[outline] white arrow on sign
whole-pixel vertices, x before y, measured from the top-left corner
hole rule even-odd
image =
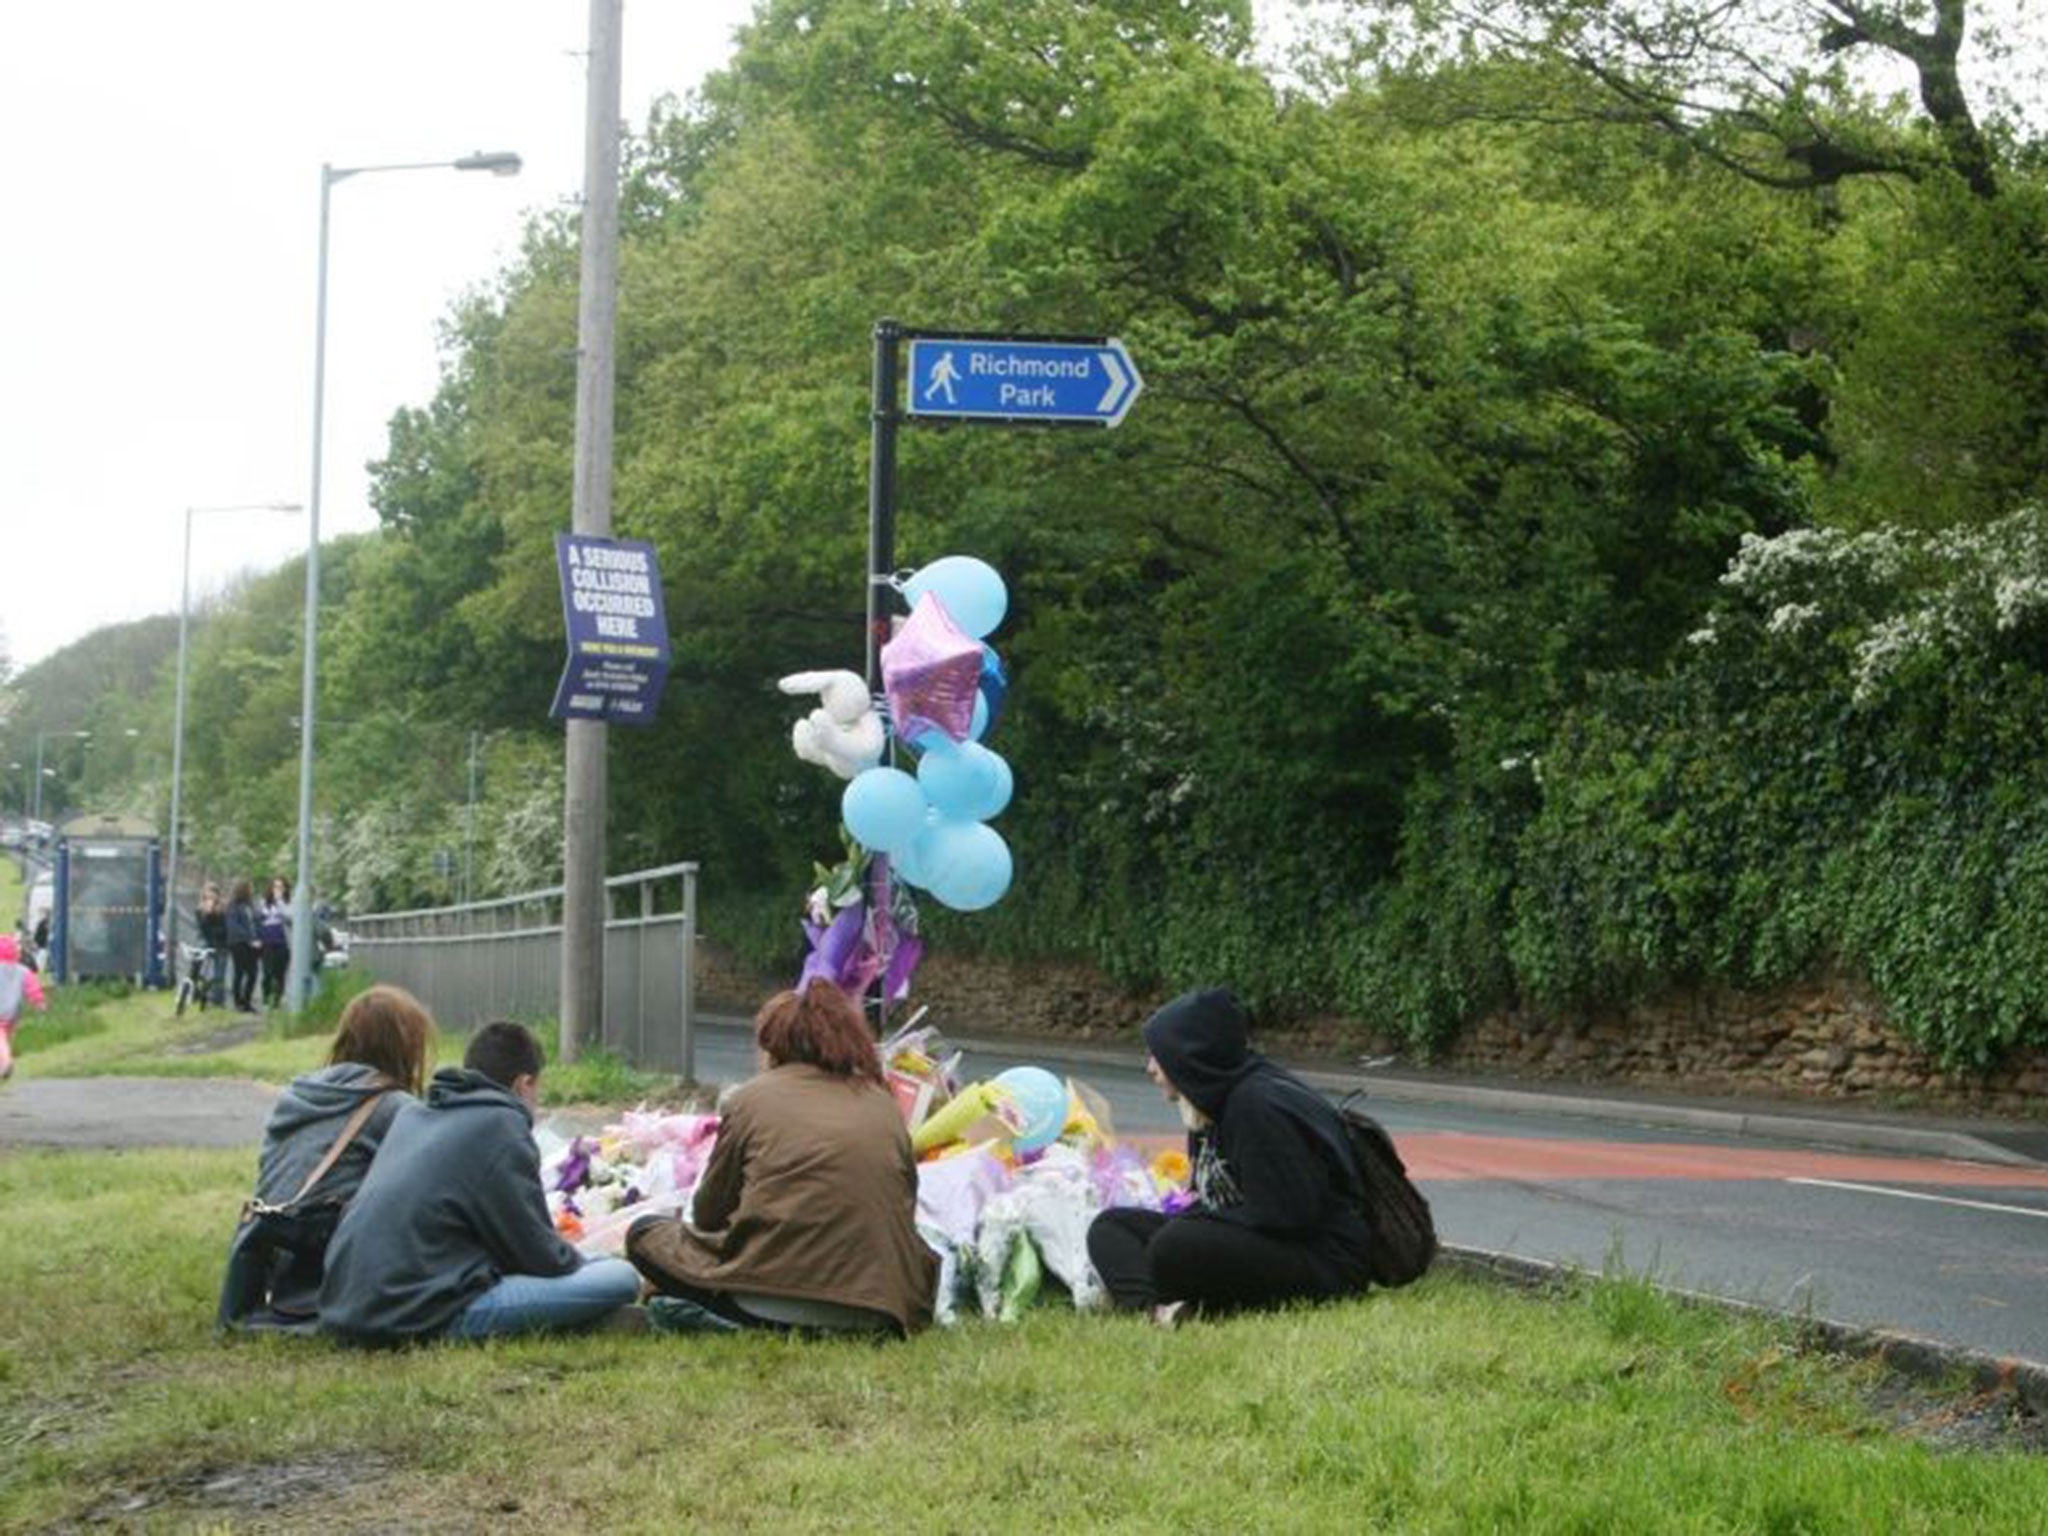
[[[1129,388],[1130,380],[1120,363],[1115,352],[1105,350],[1098,353],[1110,383],[1097,408],[1101,414],[1110,415],[1118,413],[1120,404]]]

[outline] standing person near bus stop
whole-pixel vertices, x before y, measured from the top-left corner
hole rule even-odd
[[[264,899],[258,911],[258,931],[261,955],[263,999],[267,1009],[282,1006],[291,950],[291,892],[289,882],[282,877],[273,877],[267,886]]]
[[[225,917],[225,930],[233,971],[233,1002],[238,1011],[254,1012],[254,1000],[261,952],[258,921],[252,883],[244,878],[235,882]]]

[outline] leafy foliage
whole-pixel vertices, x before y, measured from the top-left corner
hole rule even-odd
[[[1863,5],[1865,37],[1832,46],[1788,6],[1336,6],[1340,16],[1399,11],[1383,29],[1338,34],[1284,75],[1257,62],[1247,6],[1232,0],[1082,4],[1008,0],[766,0],[702,98],[660,110],[627,154],[614,522],[659,546],[676,654],[659,726],[614,741],[608,817],[614,866],[699,859],[709,931],[786,964],[805,875],[832,846],[837,783],[792,759],[779,674],[857,662],[861,640],[870,330],[875,322],[1121,335],[1141,362],[1149,392],[1116,433],[906,432],[898,556],[908,566],[957,550],[996,563],[1013,591],[1001,645],[1019,683],[998,739],[1021,789],[1003,827],[1020,854],[1018,887],[990,914],[930,921],[939,944],[1090,958],[1127,983],[1232,981],[1267,1010],[1345,1011],[1429,1044],[1478,1011],[1523,998],[1565,1008],[1704,977],[1753,983],[1829,962],[1864,968],[1915,1031],[1957,1062],[2048,1032],[2023,956],[2040,901],[2026,847],[2037,663],[2021,631],[1927,617],[1996,601],[1993,563],[2024,554],[2012,512],[2048,491],[2048,199],[2023,117],[1867,101],[1841,56],[1890,53],[1939,74],[1938,48],[1886,34]],[[496,283],[455,308],[436,397],[398,412],[372,487],[384,528],[326,561],[320,884],[361,909],[447,899],[467,850],[477,894],[549,883],[559,820],[558,750],[542,719],[560,664],[552,542],[570,500],[577,256],[569,220],[546,216]],[[293,796],[296,577],[252,582],[198,630],[188,746],[194,846],[209,869],[251,869],[284,856]],[[1765,33],[1819,55],[1781,78],[1734,81]],[[166,740],[167,681],[123,695]]]

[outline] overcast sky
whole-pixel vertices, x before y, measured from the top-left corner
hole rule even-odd
[[[177,609],[185,507],[308,499],[319,166],[446,159],[477,150],[513,149],[526,159],[518,178],[429,170],[349,179],[333,189],[323,532],[372,528],[364,464],[381,453],[391,411],[429,399],[437,377],[437,323],[460,293],[491,278],[514,255],[525,215],[575,199],[581,180],[588,5],[575,0],[60,0],[6,5],[0,20],[0,161],[9,208],[0,254],[0,627],[16,666],[31,663],[103,623]],[[684,93],[726,59],[748,0],[626,0],[623,114],[637,126],[662,92]],[[194,597],[244,568],[272,566],[304,546],[301,516],[220,512],[195,519]]]

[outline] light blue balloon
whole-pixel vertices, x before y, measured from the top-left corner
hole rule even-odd
[[[919,839],[916,858],[926,878],[926,889],[945,906],[960,911],[977,911],[993,905],[1007,892],[1014,872],[1010,850],[999,833],[982,823],[947,819],[927,827]]]
[[[990,820],[1001,814],[1007,807],[1014,795],[1014,775],[1007,762],[1001,755],[991,752],[998,775],[998,782],[990,800],[982,813],[982,820]]]
[[[863,847],[893,854],[910,844],[924,830],[928,801],[917,779],[897,768],[875,767],[864,771],[848,783],[842,797],[842,817],[849,832]]]
[[[1023,1116],[1024,1128],[1013,1138],[1012,1145],[1018,1153],[1034,1152],[1048,1145],[1060,1135],[1067,1119],[1068,1095],[1065,1084],[1051,1072],[1036,1066],[1018,1066],[995,1076],[994,1083],[1009,1093]]]
[[[977,742],[981,741],[987,732],[991,722],[990,710],[987,698],[982,692],[977,691],[974,701],[969,731],[969,740]]]
[[[970,556],[947,556],[931,563],[914,573],[903,586],[903,594],[912,607],[928,591],[937,596],[959,629],[973,639],[982,639],[1000,625],[1007,611],[1007,591],[1001,576],[987,563]]]
[[[963,821],[985,820],[1001,809],[1007,798],[1002,789],[1008,772],[999,755],[975,742],[966,742],[928,751],[918,765],[917,779],[929,803],[946,818]]]
[[[941,820],[938,811],[928,808],[919,833],[890,856],[892,873],[899,881],[917,889],[927,889],[929,882],[922,855],[924,845],[923,832]]]

